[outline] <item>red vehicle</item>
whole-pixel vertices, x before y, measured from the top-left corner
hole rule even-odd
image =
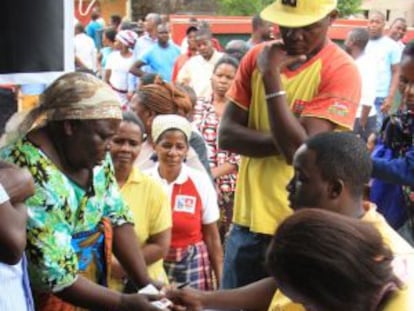
[[[242,38],[247,39],[251,32],[251,17],[247,16],[227,16],[187,15],[172,15],[170,18],[172,37],[175,42],[180,43],[185,36],[185,32],[189,24],[189,17],[195,17],[199,20],[204,20],[210,23],[214,35],[224,44],[230,39],[235,38]],[[359,19],[338,19],[329,30],[329,35],[332,40],[337,41],[344,41],[348,32],[353,28],[358,27],[366,27],[368,21]],[[403,41],[407,42],[414,39],[414,28],[409,28]],[[278,34],[278,29],[276,25],[275,29],[275,33]]]

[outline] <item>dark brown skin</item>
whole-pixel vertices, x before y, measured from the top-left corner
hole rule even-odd
[[[315,118],[302,118],[298,120],[291,112],[285,96],[278,96],[267,100],[271,130],[271,134],[267,134],[247,128],[248,111],[242,109],[234,103],[230,102],[224,114],[220,132],[220,147],[244,155],[252,157],[263,157],[275,155],[281,153],[289,164],[292,162],[294,152],[308,137],[324,131],[330,131],[334,129],[334,124],[326,120]],[[276,93],[282,90],[280,71],[287,66],[299,66],[307,59],[311,58],[327,44],[327,29],[338,14],[334,10],[330,15],[318,22],[309,26],[293,29],[281,27],[283,41],[278,41],[269,46],[265,47],[258,60],[258,67],[262,74],[266,94]]]
[[[29,197],[34,194],[34,183],[31,175],[26,169],[22,169],[2,161],[0,163],[0,182],[10,199],[0,205],[0,262],[12,265],[19,262],[26,246],[26,232],[27,210],[23,202]]]
[[[58,122],[30,133],[28,137],[34,144],[40,148],[61,171],[85,189],[89,188],[93,166],[98,165],[103,161],[109,149],[112,138],[118,129],[121,120],[111,119],[105,120],[69,121]],[[56,293],[58,297],[74,305],[90,309],[109,310],[146,310],[153,311],[158,310],[151,305],[146,297],[138,294],[124,295],[96,284],[79,275],[74,283],[60,292]],[[133,226],[128,223],[113,229],[113,252],[132,280],[140,287],[152,282],[148,276],[146,267]]]

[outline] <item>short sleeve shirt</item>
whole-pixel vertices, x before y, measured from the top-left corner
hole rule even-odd
[[[376,97],[387,97],[388,95],[392,77],[392,71],[391,66],[399,64],[401,58],[402,50],[395,41],[391,39],[387,36],[382,36],[381,38],[374,40],[375,39],[370,39],[365,49],[365,53],[375,62],[377,70],[376,75]]]
[[[174,64],[176,60],[180,55],[180,51],[178,47],[174,43],[170,42],[166,48],[162,47],[158,44],[156,44],[145,53],[141,56],[140,60],[146,64],[151,67],[152,71],[157,73],[161,76],[164,81],[170,82],[172,78],[172,73]]]
[[[25,138],[0,150],[0,158],[13,163],[20,167],[26,167],[31,173],[35,182],[35,194],[25,201],[28,209],[27,238],[27,244],[26,253],[28,261],[32,287],[39,291],[50,291],[57,292],[73,284],[76,279],[78,270],[78,259],[70,241],[74,234],[95,229],[103,217],[109,218],[113,226],[119,226],[128,222],[132,223],[132,216],[120,193],[114,177],[113,168],[109,153],[101,165],[94,168],[91,190],[86,191],[77,185],[59,170],[44,153]]]
[[[283,71],[281,77],[283,86],[287,93],[287,101],[293,114],[298,118],[316,118],[328,120],[335,125],[338,130],[344,129],[348,130],[352,129],[360,97],[361,84],[359,72],[353,60],[341,49],[332,42],[328,42],[326,46],[317,54],[297,69],[292,71],[287,69]],[[234,212],[234,222],[239,225],[248,227],[254,232],[272,235],[278,224],[290,214],[292,210],[288,207],[287,194],[285,188],[294,172],[282,156],[272,156],[261,158],[254,158],[242,156],[240,165],[235,197]],[[262,77],[257,67],[256,61],[265,44],[261,44],[252,48],[243,58],[233,83],[227,94],[230,100],[242,109],[248,111],[248,127],[261,132],[270,133],[270,127]]]
[[[169,183],[163,178],[159,174],[158,166],[148,171],[148,174],[161,182],[170,199],[173,221],[171,247],[175,248],[180,247],[186,247],[202,240],[202,225],[207,225],[216,222],[219,218],[219,210],[217,202],[217,195],[207,173],[195,170],[183,164],[181,171],[175,181]]]
[[[135,228],[140,244],[143,246],[150,237],[168,229],[172,227],[172,218],[169,198],[159,182],[139,171],[139,169],[134,167],[126,183],[121,188],[121,194],[130,208],[134,218]],[[163,269],[162,259],[148,266],[148,273],[152,279],[157,280],[168,281],[167,277]]]

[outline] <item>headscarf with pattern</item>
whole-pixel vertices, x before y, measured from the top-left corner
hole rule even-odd
[[[116,94],[106,83],[90,74],[77,72],[65,74],[53,82],[44,92],[40,97],[39,105],[30,111],[18,128],[19,135],[24,135],[32,129],[45,124],[50,121],[73,120],[79,120],[118,119],[122,119],[122,112],[120,103]]]

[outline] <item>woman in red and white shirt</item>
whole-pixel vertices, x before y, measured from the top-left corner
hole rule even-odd
[[[185,165],[185,158],[189,147],[188,142],[191,131],[191,125],[186,119],[177,115],[159,115],[153,120],[151,133],[159,162],[157,166],[149,172],[150,175],[161,181],[170,197],[173,217],[172,238],[169,253],[164,261],[165,270],[172,281],[179,283],[186,283],[195,288],[203,290],[210,290],[217,287],[222,274],[222,263],[223,253],[216,222],[219,218],[219,212],[216,193],[209,177],[206,173],[195,170]],[[211,273],[214,272],[215,279]]]

